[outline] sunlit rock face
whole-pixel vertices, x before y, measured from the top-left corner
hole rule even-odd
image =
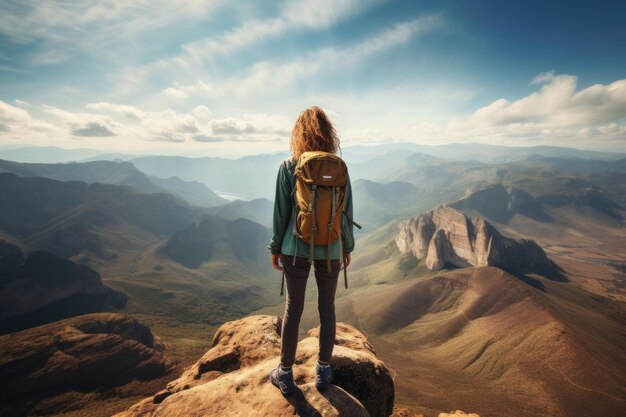
[[[306,338],[299,342],[293,373],[298,388],[292,396],[284,397],[268,378],[270,370],[279,364],[281,323],[278,317],[262,315],[225,323],[216,333],[210,350],[196,363],[184,371],[180,378],[169,383],[166,389],[136,404],[115,417],[183,416],[187,417],[214,416],[230,417],[239,416],[273,416],[294,415],[294,409],[300,415],[346,416],[361,417],[386,417],[392,414],[394,402],[394,389],[393,380],[387,367],[376,356],[374,350],[363,333],[351,326],[343,323],[337,323],[336,343],[331,361],[334,368],[334,383],[322,393],[315,386],[315,365],[317,360],[319,328],[311,329]]]
[[[497,266],[504,269],[525,272],[554,267],[553,263],[548,259],[545,253],[534,241],[523,239],[513,239],[502,236],[489,222],[481,218],[469,218],[462,212],[453,208],[444,206],[419,215],[400,225],[400,229],[394,240],[402,254],[411,254],[422,260],[429,270],[438,270],[447,266],[458,267],[483,266]]]

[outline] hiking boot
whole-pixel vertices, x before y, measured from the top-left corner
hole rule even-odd
[[[272,370],[269,375],[269,378],[273,385],[279,388],[282,394],[286,396],[292,394],[295,390],[295,383],[293,377],[293,370],[285,371],[283,370],[280,365]]]
[[[316,374],[315,383],[316,387],[320,390],[326,390],[332,381],[333,379],[333,372],[332,368],[330,364],[323,365],[317,362],[316,367]]]

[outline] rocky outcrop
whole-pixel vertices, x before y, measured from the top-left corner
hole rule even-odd
[[[33,251],[26,256],[19,247],[0,241],[0,283],[2,287],[0,294],[0,334],[18,330],[84,313],[98,312],[112,308],[124,306],[126,296],[103,285],[99,274],[88,266],[78,264],[45,251]]]
[[[554,220],[543,210],[541,203],[524,190],[512,187],[506,187],[499,183],[482,188],[476,189],[472,187],[466,190],[464,197],[451,205],[451,207],[465,211],[469,210],[477,212],[489,219],[498,223],[507,224],[514,215],[519,214],[538,221],[549,222]]]
[[[389,370],[376,356],[374,350],[364,335],[349,324],[338,323],[337,328],[336,344],[331,362],[334,368],[334,384],[325,392],[319,392],[314,385],[314,370],[318,349],[318,329],[310,330],[307,337],[299,342],[294,371],[294,375],[299,388],[293,396],[285,397],[268,380],[269,371],[279,363],[281,322],[279,318],[271,316],[251,316],[246,318],[224,324],[216,333],[210,350],[195,364],[183,372],[181,377],[169,383],[166,389],[136,404],[115,417],[145,417],[154,416],[183,417],[217,416],[224,417],[244,416],[248,417],[293,415],[308,416],[355,416],[386,417],[392,414],[394,402],[394,386]]]
[[[482,218],[468,218],[460,211],[450,207],[443,206],[415,217],[400,225],[400,229],[394,240],[402,254],[411,254],[422,260],[429,270],[438,270],[448,266],[458,267],[481,266],[496,266],[509,271],[527,272],[551,270],[556,267],[547,257],[544,251],[534,241],[522,239],[513,239],[502,236],[489,222]]]
[[[22,416],[48,414],[44,408],[55,402],[54,398],[63,398],[64,393],[73,393],[67,397],[77,402],[86,401],[77,397],[84,396],[93,400],[89,393],[131,385],[126,395],[133,394],[132,381],[137,380],[144,382],[163,377],[174,369],[172,363],[162,354],[162,347],[149,328],[126,316],[114,313],[98,313],[71,318],[0,337],[2,352],[0,362],[0,415]],[[72,408],[71,404],[56,404],[60,411],[65,407]],[[140,390],[133,395],[140,395],[144,392]]]

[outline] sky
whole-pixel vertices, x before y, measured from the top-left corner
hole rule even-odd
[[[604,1],[370,0],[201,1],[145,0],[62,1],[2,0],[0,4],[0,147],[51,146],[98,149],[131,153],[163,153],[187,155],[270,152],[288,149],[290,132],[300,111],[315,104],[327,110],[344,146],[408,141],[422,144],[481,143],[517,146],[551,145],[626,152],[626,1]]]

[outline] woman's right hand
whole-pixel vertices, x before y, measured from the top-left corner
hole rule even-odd
[[[272,266],[273,268],[279,271],[283,271],[283,269],[279,264],[280,254],[271,254],[271,258]]]
[[[351,261],[351,253],[344,253],[344,268],[347,268],[349,265]]]

